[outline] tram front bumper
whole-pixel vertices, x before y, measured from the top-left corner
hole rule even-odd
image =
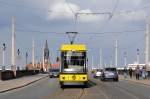
[[[86,74],[60,74],[59,78],[60,80],[60,82],[87,82],[88,80],[88,75]]]

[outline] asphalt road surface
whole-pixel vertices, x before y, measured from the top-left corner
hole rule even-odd
[[[57,78],[49,78],[47,77],[42,80],[32,84],[26,87],[3,93],[0,94],[0,99],[150,99],[150,86],[142,85],[140,85],[140,84],[127,81],[112,82],[112,81],[101,82],[99,79],[91,79],[91,83],[90,81],[89,84],[87,88],[84,87],[80,88],[80,86],[73,87],[73,86],[62,89],[60,88],[59,83]]]

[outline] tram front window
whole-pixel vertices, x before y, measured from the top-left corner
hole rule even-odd
[[[69,52],[65,52],[63,56],[64,56],[64,69],[82,69],[83,71],[85,64],[85,52],[79,52],[71,51],[67,51]]]

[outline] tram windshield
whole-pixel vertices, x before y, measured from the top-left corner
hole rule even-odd
[[[70,68],[73,69],[83,69],[85,65],[86,55],[85,57],[85,52],[81,52],[71,51],[67,51],[69,52],[64,52],[63,55],[63,63],[64,69]]]

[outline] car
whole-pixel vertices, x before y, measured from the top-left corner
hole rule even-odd
[[[94,73],[94,78],[100,78],[102,73],[103,72],[99,70]]]
[[[101,81],[106,81],[104,80],[112,79],[113,81],[117,81],[118,83],[119,79],[117,69],[114,67],[107,67],[109,68],[104,68],[102,73],[101,76]]]
[[[60,73],[59,69],[50,69],[49,72],[49,76],[50,78],[59,77],[59,71]]]

